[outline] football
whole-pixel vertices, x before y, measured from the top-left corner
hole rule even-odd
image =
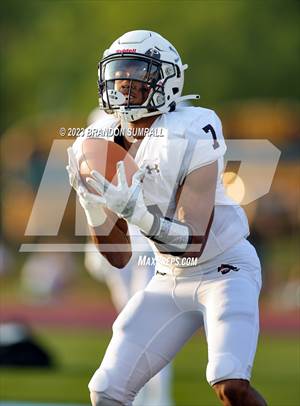
[[[133,174],[139,169],[132,156],[122,147],[115,143],[102,138],[87,138],[82,141],[82,152],[79,164],[80,175],[85,185],[91,192],[95,193],[87,183],[85,178],[90,177],[90,171],[95,170],[102,174],[107,180],[117,186],[117,162],[123,161],[124,163],[127,181],[130,186],[131,184]]]

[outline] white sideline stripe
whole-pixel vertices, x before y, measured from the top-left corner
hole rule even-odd
[[[1,401],[0,399],[0,405],[3,406],[89,406],[88,404],[70,403],[49,403],[33,402],[28,402],[8,401]]]
[[[19,252],[97,252],[97,248],[92,244],[62,244],[38,243],[36,244],[22,243],[19,249]],[[130,251],[130,247],[125,248],[120,244],[101,244],[101,245],[105,251],[112,252],[118,252],[122,248],[123,251]],[[141,243],[135,245],[135,252],[139,251],[140,252],[146,252],[145,245]],[[153,252],[149,247],[148,252]]]
[[[45,243],[45,244],[40,243],[36,244],[29,244],[25,243],[20,246],[19,252],[82,252],[86,251],[86,244],[49,244]]]
[[[38,243],[34,244],[28,243],[24,243],[20,245],[19,252],[98,252],[98,251],[94,244],[75,244],[64,244]],[[120,250],[125,251],[131,251],[131,247],[124,247],[124,244],[101,244],[101,247],[107,252],[119,252]],[[150,247],[145,249],[145,243],[135,243],[134,248],[134,252],[140,252],[144,254],[148,253],[153,255],[153,251]],[[194,246],[196,250],[200,248],[196,243],[189,246],[192,250]]]

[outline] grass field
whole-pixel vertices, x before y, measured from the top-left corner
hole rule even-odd
[[[38,335],[55,356],[57,367],[51,370],[35,369],[11,369],[1,370],[0,387],[0,400],[17,400],[41,402],[52,402],[89,403],[87,384],[92,373],[99,364],[110,336],[110,332],[78,330],[64,330],[44,329],[38,331]],[[299,364],[299,342],[297,338],[277,338],[269,336],[261,336],[260,343],[253,374],[253,383],[260,392],[267,398],[269,405],[280,406],[298,406],[300,402],[300,394],[298,382],[300,377]],[[174,375],[173,392],[177,406],[202,406],[219,405],[215,397],[205,380],[206,354],[206,345],[202,336],[198,335],[193,337],[190,341],[177,356],[174,363]]]

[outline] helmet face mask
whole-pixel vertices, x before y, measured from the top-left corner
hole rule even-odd
[[[126,111],[141,109],[151,112],[156,111],[164,105],[165,99],[164,85],[166,81],[176,75],[176,66],[172,63],[164,61],[160,61],[152,57],[149,57],[142,54],[122,54],[116,53],[102,60],[99,65],[99,73],[98,88],[100,100],[100,107],[109,113],[120,111]],[[144,93],[143,99],[138,104],[137,99],[137,92]]]

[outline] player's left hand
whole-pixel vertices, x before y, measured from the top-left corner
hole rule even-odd
[[[91,173],[91,178],[86,179],[87,183],[101,196],[94,194],[90,194],[89,198],[106,205],[109,209],[113,211],[121,217],[125,219],[130,223],[135,225],[142,229],[145,233],[149,232],[153,223],[153,215],[148,210],[144,201],[142,186],[142,182],[145,175],[145,168],[140,169],[133,175],[131,187],[128,185],[123,161],[119,161],[117,164],[117,178],[118,182],[116,186],[111,183],[107,180],[98,172],[94,170]]]

